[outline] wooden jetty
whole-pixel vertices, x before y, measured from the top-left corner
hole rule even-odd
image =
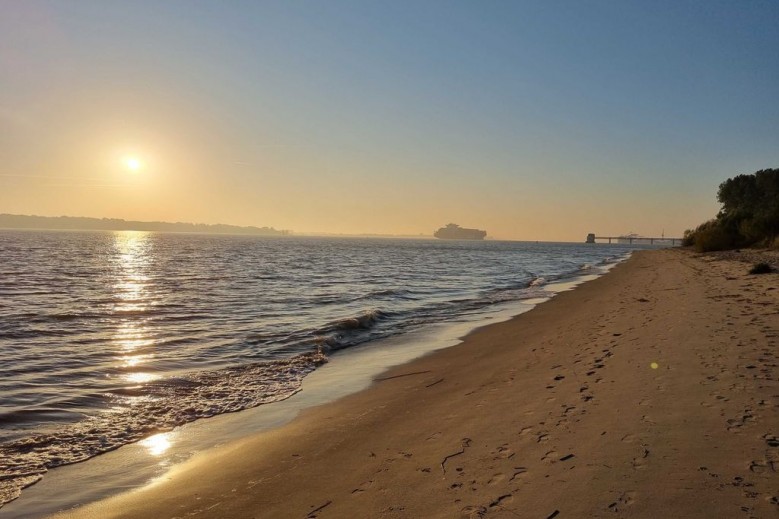
[[[585,243],[596,243],[596,240],[607,240],[610,245],[614,239],[617,243],[630,244],[647,244],[654,245],[655,243],[660,244],[669,244],[672,246],[681,245],[682,238],[654,237],[650,237],[634,236],[630,235],[626,236],[597,236],[593,233],[588,233]]]

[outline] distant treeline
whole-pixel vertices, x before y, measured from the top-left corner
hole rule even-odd
[[[22,215],[0,214],[0,228],[29,229],[78,230],[125,230],[171,232],[259,235],[288,235],[291,231],[283,230],[277,230],[271,227],[257,227],[251,226],[245,227],[221,224],[202,224],[184,223],[127,221],[122,219],[75,217],[64,216],[52,217]]]
[[[695,229],[685,231],[683,245],[693,245],[698,251],[724,250],[752,246],[779,247],[779,169],[764,169],[752,174],[742,174],[727,180],[719,185],[718,200],[723,206],[715,218],[700,225]]]

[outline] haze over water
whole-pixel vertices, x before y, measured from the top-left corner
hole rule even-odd
[[[716,185],[733,175],[776,166],[779,156],[779,88],[778,33],[779,3],[670,0],[644,1],[378,1],[339,0],[326,2],[167,0],[102,1],[23,0],[1,2],[0,18],[0,212],[265,226],[301,232],[424,235],[450,221],[484,230],[497,239],[580,241],[589,231],[611,237],[633,231],[644,236],[677,236],[717,212]]]
[[[598,271],[598,265],[618,260],[630,250],[626,247],[534,243],[223,236],[125,232],[0,231],[0,346],[4,361],[0,369],[0,449],[3,473],[19,477],[0,481],[3,501],[16,496],[20,486],[37,480],[46,468],[83,459],[160,431],[200,418],[279,400],[297,391],[304,376],[325,360],[329,352],[453,319],[480,319],[495,311],[499,304],[544,296],[543,285],[551,280]]]

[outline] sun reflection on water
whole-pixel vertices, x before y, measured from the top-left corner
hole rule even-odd
[[[146,448],[151,456],[159,456],[166,452],[171,446],[172,435],[171,431],[166,433],[159,433],[140,441],[139,444]]]
[[[113,284],[114,300],[113,313],[124,317],[113,334],[113,341],[118,346],[117,359],[120,367],[126,369],[135,367],[153,360],[154,356],[149,350],[154,346],[155,342],[145,322],[143,314],[150,306],[151,279],[147,273],[151,259],[151,234],[147,232],[122,231],[114,233],[115,269],[115,278]],[[122,376],[129,384],[142,384],[160,377],[150,372],[131,372]]]
[[[154,344],[154,340],[147,336],[147,331],[142,324],[134,320],[120,323],[119,327],[114,334],[114,338],[119,344],[124,352],[130,353],[143,348]]]
[[[119,312],[140,311],[146,309],[148,300],[147,285],[150,281],[146,271],[150,262],[150,232],[122,231],[114,233],[114,246],[117,253],[117,278],[113,284],[114,294],[117,300],[114,310]]]
[[[160,376],[152,373],[140,372],[130,373],[123,377],[129,382],[140,384],[154,380],[160,378]]]
[[[122,367],[131,368],[135,367],[142,364],[153,357],[152,355],[148,354],[140,354],[138,355],[125,355],[118,358],[122,361]]]

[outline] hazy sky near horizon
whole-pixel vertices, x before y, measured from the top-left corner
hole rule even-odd
[[[581,241],[588,232],[677,235],[717,213],[717,184],[734,175],[779,166],[779,2],[773,1],[371,1],[68,1],[0,0],[0,212],[271,226],[302,232],[428,234],[448,222],[486,229],[496,238]],[[143,166],[135,172],[125,162],[134,156]]]

